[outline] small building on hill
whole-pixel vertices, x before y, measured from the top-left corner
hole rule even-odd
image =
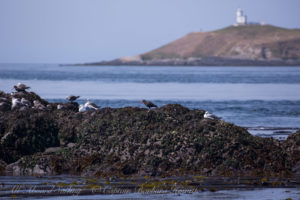
[[[237,26],[246,25],[247,23],[247,16],[243,14],[243,13],[242,9],[238,8],[236,14],[236,24],[233,25]]]

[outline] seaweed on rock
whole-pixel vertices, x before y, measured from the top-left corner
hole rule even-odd
[[[279,140],[256,137],[251,135],[244,128],[219,120],[203,119],[204,110],[192,110],[177,104],[170,104],[150,111],[146,109],[133,107],[119,108],[103,108],[99,110],[80,113],[74,109],[75,103],[63,110],[57,110],[54,104],[48,103],[50,109],[46,111],[31,109],[20,111],[0,111],[0,134],[1,138],[0,149],[0,156],[8,165],[3,165],[7,174],[24,175],[42,174],[46,175],[61,174],[73,174],[107,176],[167,176],[189,174],[238,176],[287,176],[299,173],[299,132],[290,136],[287,140],[280,144]],[[61,147],[49,149],[49,147]]]

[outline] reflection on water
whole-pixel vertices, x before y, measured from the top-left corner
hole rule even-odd
[[[248,200],[257,199],[284,199],[290,198],[295,199],[300,196],[300,188],[296,188],[300,180],[292,179],[282,179],[278,178],[270,179],[262,184],[260,179],[249,178],[207,177],[197,176],[186,178],[181,177],[168,179],[148,179],[143,178],[114,180],[110,181],[104,179],[77,177],[66,176],[42,177],[15,177],[5,176],[0,178],[0,199],[7,199],[13,197],[13,199],[41,199],[45,200],[64,199],[68,200],[75,199],[110,199],[121,200],[130,199],[134,200],[159,199],[164,199],[171,200],[176,199],[180,200],[187,199],[244,199]],[[149,183],[159,183],[158,186]]]
[[[94,200],[99,199],[104,200],[108,200],[112,199],[117,200],[196,200],[200,199],[211,200],[222,200],[226,199],[231,200],[267,200],[280,199],[284,200],[289,198],[294,199],[299,199],[300,189],[289,189],[281,188],[271,189],[258,189],[228,190],[213,192],[205,191],[207,192],[196,192],[189,194],[146,194],[148,195],[137,193],[132,194],[112,195],[96,195],[92,196],[84,195],[86,196],[52,197],[47,197],[43,198],[39,197],[30,199],[34,199],[53,200],[55,199],[62,200]]]

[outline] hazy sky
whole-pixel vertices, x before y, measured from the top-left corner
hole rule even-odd
[[[0,62],[19,63],[69,63],[88,62],[113,59],[124,56],[131,56],[146,52],[183,36],[190,32],[215,30],[233,24],[235,20],[235,14],[238,7],[242,8],[250,21],[261,22],[289,28],[300,28],[300,0],[0,0]]]

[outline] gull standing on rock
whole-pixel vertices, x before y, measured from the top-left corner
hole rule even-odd
[[[100,107],[96,105],[96,104],[92,102],[88,99],[87,100],[87,101],[84,105],[84,106],[86,109],[87,110],[99,110],[100,108]]]
[[[72,102],[79,98],[81,96],[77,96],[71,95],[65,98],[67,99],[67,100],[71,102]]]
[[[20,83],[18,83],[18,84],[14,86],[14,89],[18,92],[26,92],[26,89],[29,89],[31,87],[24,85],[26,84]]]
[[[158,107],[158,106],[151,102],[143,99],[140,103],[144,103],[144,105],[145,105],[149,108],[149,112],[150,111],[152,107]]]
[[[204,118],[209,119],[221,119],[221,118],[213,114],[208,113],[208,111],[206,111],[204,115]]]

